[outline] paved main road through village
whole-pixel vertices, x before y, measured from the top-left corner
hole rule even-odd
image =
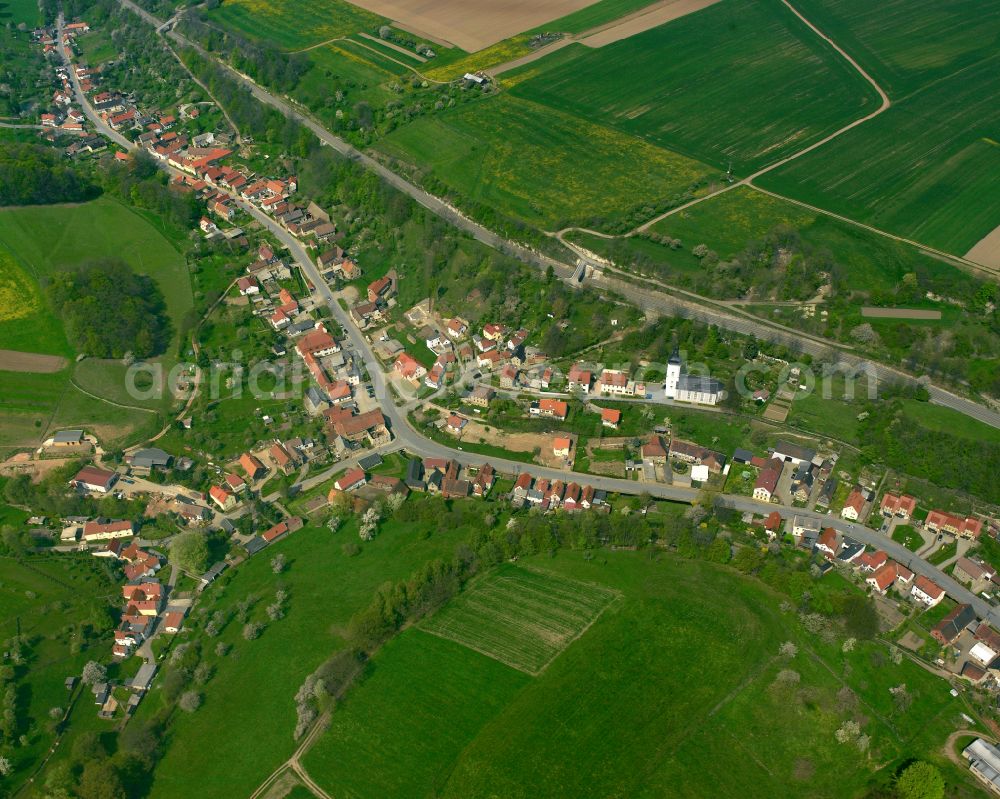
[[[425,438],[411,426],[408,418],[395,404],[380,365],[367,341],[341,306],[298,240],[265,214],[248,204],[244,208],[270,229],[288,248],[346,333],[353,348],[363,354],[384,414],[391,424],[393,433],[401,448],[419,456],[450,458],[466,466],[475,466],[485,461],[483,456],[466,453]],[[956,581],[900,544],[863,526],[821,513],[764,503],[745,497],[725,495],[719,498],[721,504],[741,512],[751,511],[762,515],[777,509],[788,518],[794,515],[817,519],[862,543],[884,550],[887,554],[913,571],[935,581],[955,599],[972,605],[981,617],[1000,624],[1000,613]],[[694,502],[700,493],[694,489],[619,479],[547,468],[490,456],[489,461],[500,472],[516,474],[526,471],[536,478],[577,482],[613,493],[626,494],[646,493],[655,498],[683,502]]]
[[[464,465],[478,465],[483,459],[427,439],[411,427],[405,413],[395,405],[384,374],[367,341],[338,302],[300,242],[271,218],[249,203],[238,200],[241,207],[262,224],[288,249],[344,331],[353,348],[365,355],[372,381],[383,411],[401,448],[420,456],[450,458]],[[1000,625],[1000,613],[955,580],[898,543],[867,528],[819,513],[763,503],[743,496],[722,495],[718,500],[721,504],[739,511],[763,513],[778,510],[787,517],[795,515],[817,519],[864,544],[881,549],[916,573],[934,580],[956,600],[972,605],[979,616]],[[517,474],[527,470],[536,478],[574,480],[613,493],[628,494],[645,493],[655,498],[681,502],[694,502],[698,496],[697,490],[551,469],[498,458],[490,458],[490,462],[501,472]],[[309,120],[303,120],[322,139],[336,141],[338,150],[357,160],[368,163],[389,182],[412,195],[416,192],[423,196],[422,204],[448,218],[455,218],[464,230],[470,225],[491,241],[484,242],[506,251],[512,250],[508,242],[459,215],[439,200],[408,183]],[[287,114],[297,116],[288,105],[244,77],[244,82],[260,99]],[[574,268],[514,245],[514,249],[530,253],[530,263],[551,265],[560,277],[569,278]],[[635,301],[642,308],[651,303],[668,304],[669,298],[656,292],[641,291],[623,283],[621,288],[638,295]],[[128,0],[118,0],[154,25],[160,22]],[[94,114],[71,70],[75,90],[88,116]],[[732,329],[759,335],[761,331],[750,321],[737,320],[741,327]],[[97,128],[116,141],[123,139],[101,123]],[[995,426],[1000,427],[1000,414],[993,414]],[[189,43],[171,31],[181,44]],[[123,145],[133,150],[133,145],[126,140]],[[973,404],[955,397],[967,406]]]
[[[592,280],[594,285],[615,292],[641,309],[659,314],[682,315],[735,332],[769,339],[819,358],[833,358],[853,367],[869,364],[879,380],[925,385],[933,403],[943,405],[984,423],[1000,428],[1000,413],[908,375],[893,368],[844,353],[827,343],[771,325],[764,321],[740,316],[663,291],[658,291],[600,274]],[[462,215],[455,208],[410,182],[332,133],[310,117],[306,111],[273,94],[227,64],[129,0],[118,1],[182,46],[192,48],[226,69],[261,102],[298,121],[313,132],[319,140],[377,175],[436,215],[490,247],[543,270],[551,267],[556,275],[567,281],[576,271],[575,267],[508,240]],[[879,93],[883,103],[878,110],[833,134],[838,135],[885,110],[888,99],[878,85],[861,68],[857,68]],[[853,60],[831,41],[832,46],[854,65]],[[819,146],[821,141],[802,152],[807,152]]]

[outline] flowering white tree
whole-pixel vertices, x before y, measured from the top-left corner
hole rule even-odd
[[[400,508],[405,500],[404,494],[398,493],[391,493],[386,497],[385,504],[386,508],[389,515],[394,515]]]
[[[376,535],[378,522],[380,521],[380,514],[377,507],[373,506],[367,509],[363,515],[361,521],[359,528],[359,535],[362,540],[369,541],[373,539]]]
[[[101,664],[95,661],[89,661],[84,667],[82,673],[82,681],[88,685],[94,685],[105,681],[107,677],[107,672],[105,667]]]
[[[201,705],[202,701],[201,695],[195,691],[188,691],[182,694],[178,702],[180,708],[186,712],[191,713],[195,712]]]

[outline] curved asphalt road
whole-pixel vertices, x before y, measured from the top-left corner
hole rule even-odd
[[[933,403],[943,405],[984,423],[1000,428],[1000,414],[990,409],[893,368],[844,353],[834,347],[801,334],[702,305],[694,301],[599,274],[590,281],[595,285],[615,292],[642,309],[670,315],[684,315],[732,331],[772,340],[822,358],[836,358],[844,365],[855,368],[868,364],[879,380],[923,385],[928,389]],[[314,133],[320,141],[380,176],[385,181],[452,225],[492,248],[544,270],[551,266],[560,278],[568,280],[576,271],[575,267],[508,240],[459,213],[455,208],[410,182],[332,133],[285,99],[278,97],[185,37],[129,0],[118,1],[181,45],[193,49],[227,69],[261,102],[298,121]],[[885,110],[887,99],[879,88],[883,104],[873,115]],[[861,124],[867,117],[852,124]]]
[[[352,347],[367,358],[368,370],[383,412],[400,447],[420,456],[450,458],[466,466],[481,464],[484,459],[431,441],[412,428],[406,415],[395,404],[380,365],[364,337],[338,302],[299,240],[254,206],[236,199],[241,207],[270,230],[288,249],[345,332]],[[767,513],[778,509],[787,519],[794,515],[817,519],[866,545],[879,548],[917,574],[931,578],[959,602],[971,604],[980,617],[1000,626],[1000,613],[961,584],[898,543],[863,526],[815,512],[764,503],[743,496],[725,495],[718,498],[719,504],[741,512]],[[319,138],[353,159],[364,164],[425,206],[496,249],[522,257],[530,263],[545,267],[551,265],[560,277],[569,278],[574,268],[509,242],[455,212],[450,206],[406,181],[308,119],[302,120]],[[632,481],[552,469],[499,458],[488,459],[501,473],[518,474],[524,470],[539,478],[574,481],[611,492],[623,494],[647,493],[654,498],[683,502],[694,502],[699,492],[693,489]],[[644,291],[628,283],[601,276],[595,282],[621,294],[641,307],[676,312],[680,301],[685,313],[737,331],[759,335],[763,333],[755,323],[725,314],[727,325],[714,321],[719,314],[657,292]],[[135,146],[104,125],[83,94],[71,68],[74,87],[82,107],[101,132],[132,150]],[[259,99],[287,115],[299,116],[285,103],[242,76],[244,82]],[[160,26],[161,22],[127,0],[118,0],[152,24]],[[951,397],[975,408],[980,407],[931,386],[944,398]],[[172,30],[168,34],[182,44],[191,45]],[[799,337],[800,345],[809,352],[810,341]],[[875,365],[882,372],[896,378],[894,371]],[[989,422],[1000,428],[1000,415],[992,414],[998,420]]]

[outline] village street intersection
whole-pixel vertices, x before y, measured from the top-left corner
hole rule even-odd
[[[381,400],[381,409],[393,428],[394,442],[386,451],[401,449],[420,456],[450,458],[465,466],[478,465],[483,459],[425,438],[413,429],[405,413],[395,404],[385,376],[362,332],[354,325],[298,239],[255,206],[236,197],[237,204],[270,231],[285,246],[341,327],[354,349],[364,354],[376,394]],[[506,241],[455,212],[450,207],[360,153],[307,118],[303,122],[324,141],[375,170],[389,182],[415,197],[419,202],[491,246],[516,255],[540,267],[550,266],[562,279],[571,279],[574,268]],[[849,537],[883,550],[916,573],[936,581],[956,600],[972,605],[980,616],[1000,625],[1000,612],[946,574],[901,545],[862,526],[810,511],[794,510],[797,515],[818,519]],[[568,476],[588,483],[599,489],[618,494],[645,494],[658,499],[688,503],[696,500],[699,492],[693,489],[632,481],[531,466],[530,473],[538,478],[565,480]],[[602,277],[594,281],[615,291],[640,307],[671,313],[677,312],[676,300],[660,293],[643,291],[623,281]],[[1000,415],[930,385],[933,399],[1000,428]],[[136,146],[107,127],[93,109],[80,87],[68,55],[62,50],[81,107],[103,134],[132,151]],[[691,317],[702,313],[707,321],[750,335],[760,335],[759,326],[752,322],[725,315],[726,324],[719,322],[721,315],[692,306],[684,308]],[[720,504],[742,512],[760,512],[777,509],[791,516],[793,509],[763,503],[745,497],[725,495],[718,498]],[[263,101],[290,115],[295,115],[288,105],[245,78],[246,85]],[[522,462],[491,458],[493,467],[512,475],[528,470]],[[880,378],[899,378],[899,372],[875,364]],[[119,0],[149,21],[155,19],[126,0]],[[807,339],[800,339],[804,351],[810,352],[813,344]],[[856,367],[865,362],[857,357],[848,363]],[[170,34],[183,44],[188,43],[171,30]]]
[[[933,385],[929,380],[915,378],[891,367],[844,352],[821,340],[770,325],[760,320],[739,317],[688,299],[643,287],[597,271],[590,279],[593,285],[615,292],[642,310],[657,314],[685,316],[732,331],[773,340],[819,359],[835,359],[847,369],[871,368],[880,381],[923,385],[929,392],[931,402],[950,408],[979,421],[1000,429],[1000,413]],[[304,125],[324,143],[361,165],[438,216],[482,243],[543,270],[550,268],[559,277],[570,282],[579,269],[508,240],[459,213],[455,208],[417,186],[330,132],[303,110],[263,88],[248,76],[235,70],[224,61],[172,29],[169,23],[154,17],[130,0],[118,0],[121,4],[182,46],[191,48],[228,70],[260,101]]]

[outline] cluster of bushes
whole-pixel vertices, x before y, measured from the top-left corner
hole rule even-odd
[[[939,486],[956,489],[972,494],[989,503],[1000,503],[1000,482],[996,479],[1000,470],[1000,448],[991,443],[958,436],[948,432],[928,430],[904,415],[901,404],[896,400],[888,400],[872,406],[859,428],[859,438],[863,443],[862,454],[873,462],[881,462],[903,473],[919,476]]]
[[[164,301],[157,285],[151,278],[134,273],[124,262],[106,258],[85,264],[79,270],[59,272],[52,277],[47,290],[53,305],[64,321],[70,338],[81,353],[97,357],[120,358],[129,352],[140,359],[163,353],[170,338],[171,328]]]
[[[235,68],[251,77],[256,81],[285,93],[292,91],[298,84],[301,77],[311,67],[308,58],[301,54],[288,54],[273,46],[257,41],[252,41],[232,31],[224,31],[209,22],[200,8],[194,7],[187,10],[178,25],[178,30],[193,41],[197,42],[208,51],[218,53],[231,63]]]
[[[33,144],[0,142],[0,206],[45,204],[86,201],[100,195],[100,188],[90,178],[65,161],[57,151],[43,146]]]

